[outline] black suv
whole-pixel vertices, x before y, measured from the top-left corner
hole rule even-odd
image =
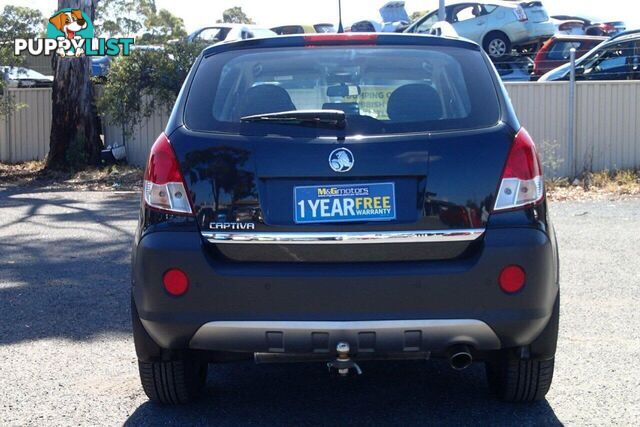
[[[631,30],[617,35],[598,45],[576,61],[576,80],[640,80],[640,30]],[[570,80],[571,64],[567,63],[543,75],[539,81],[547,81]]]
[[[490,385],[500,397],[514,402],[543,399],[551,384],[559,320],[558,256],[553,228],[549,219],[540,164],[533,141],[519,123],[492,63],[476,44],[458,39],[417,35],[380,35],[356,33],[283,37],[215,45],[204,50],[187,79],[166,128],[153,145],[145,175],[141,216],[133,250],[133,326],[142,384],[150,400],[174,404],[192,400],[204,386],[209,363],[251,359],[261,362],[313,361],[326,363],[337,376],[358,372],[361,360],[447,358],[454,369],[465,369],[475,360],[486,363]]]

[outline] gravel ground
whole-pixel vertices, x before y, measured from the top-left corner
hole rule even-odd
[[[352,424],[399,425],[447,424],[452,425],[611,425],[638,425],[640,421],[640,311],[640,200],[553,203],[552,207],[561,247],[563,297],[560,340],[554,384],[546,402],[529,405],[507,405],[488,396],[482,366],[475,366],[463,372],[454,372],[442,362],[373,363],[364,365],[365,374],[356,380],[339,381],[329,378],[322,365],[258,366],[248,363],[230,364],[211,369],[206,395],[200,403],[180,408],[162,408],[147,402],[139,385],[129,322],[129,252],[136,221],[138,197],[130,193],[70,192],[41,192],[15,189],[0,191],[0,425],[157,425],[161,424],[270,425]]]

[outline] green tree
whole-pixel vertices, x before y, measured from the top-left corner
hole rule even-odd
[[[186,33],[183,20],[165,9],[158,10],[154,0],[104,0],[99,2],[97,10],[96,32],[102,37],[124,37],[142,34],[136,38],[136,44],[162,44],[169,40],[185,37]]]
[[[411,22],[414,22],[426,15],[431,11],[428,10],[424,10],[426,11],[414,11],[410,16]]]
[[[12,41],[16,38],[33,38],[42,35],[45,30],[45,18],[39,10],[23,6],[6,5],[4,8],[0,17],[0,41]]]
[[[174,15],[166,9],[162,9],[155,13],[149,13],[144,22],[145,33],[137,39],[137,43],[142,44],[162,44],[168,41],[182,38],[187,36],[183,19]]]
[[[197,43],[179,42],[170,44],[161,49],[153,50],[134,50],[130,56],[117,58],[112,62],[109,73],[109,77],[104,86],[102,94],[98,101],[98,111],[104,115],[108,123],[114,125],[122,127],[125,138],[131,134],[135,125],[159,109],[169,110],[172,106],[193,63],[204,46]]]
[[[143,29],[143,25],[147,16],[156,13],[156,9],[155,0],[100,0],[96,10],[96,19],[94,27],[97,36],[108,38],[111,37],[127,37],[135,35]]]
[[[24,62],[24,58],[14,55],[14,40],[18,38],[27,39],[33,38],[42,34],[45,28],[45,18],[39,10],[22,6],[6,5],[0,16],[0,66],[19,66]],[[2,96],[0,100],[0,117],[10,113],[15,109],[16,105],[11,97],[7,96]],[[5,82],[4,77],[0,72],[0,92],[4,93]]]
[[[228,9],[223,12],[222,22],[226,23],[243,24],[254,24],[254,21],[245,14],[241,7],[236,6]]]

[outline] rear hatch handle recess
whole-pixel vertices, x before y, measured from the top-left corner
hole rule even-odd
[[[303,126],[320,127],[324,127],[342,129],[346,128],[346,115],[344,111],[338,110],[291,110],[293,111],[276,112],[246,116],[241,118],[241,122],[249,122],[299,125]]]

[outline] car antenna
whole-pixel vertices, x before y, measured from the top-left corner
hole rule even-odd
[[[341,0],[338,0],[339,14],[339,18],[338,33],[344,33],[344,29],[342,21],[342,15]]]

